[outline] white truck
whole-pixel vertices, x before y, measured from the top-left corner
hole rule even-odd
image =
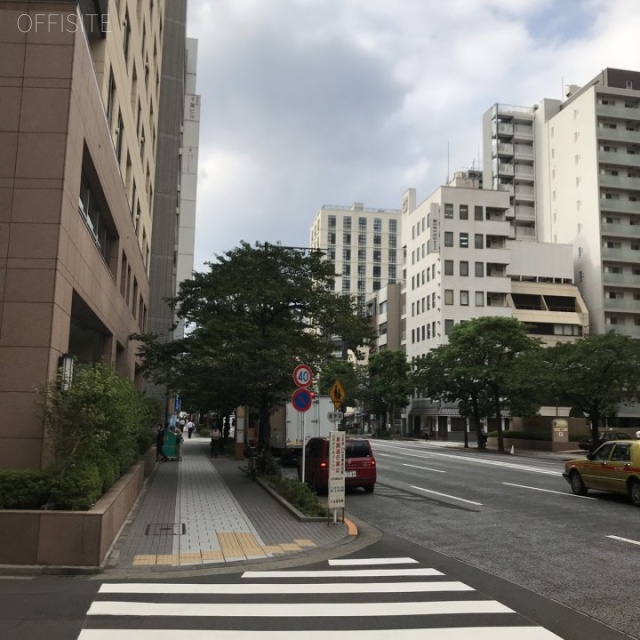
[[[331,419],[336,417],[333,403],[328,396],[315,396],[310,409],[306,412],[299,412],[289,403],[277,409],[271,416],[271,447],[275,454],[280,456],[282,464],[293,463],[301,453],[303,445],[303,440],[307,440],[312,437],[328,437],[330,432],[337,429],[337,423]]]

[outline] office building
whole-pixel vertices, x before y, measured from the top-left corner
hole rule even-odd
[[[0,5],[0,103],[3,109],[0,136],[0,405],[4,410],[0,433],[0,467],[39,468],[48,462],[44,429],[38,409],[36,388],[55,378],[61,362],[74,359],[79,363],[105,362],[141,386],[136,344],[128,336],[147,329],[150,300],[149,278],[156,171],[160,84],[166,1],[144,2],[125,0],[114,2],[24,0]]]

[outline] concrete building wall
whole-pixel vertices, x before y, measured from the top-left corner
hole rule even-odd
[[[55,377],[60,355],[69,354],[84,362],[103,360],[131,379],[136,373],[136,347],[127,336],[145,328],[149,297],[142,229],[151,220],[144,167],[154,167],[154,146],[141,152],[131,105],[146,91],[132,80],[142,42],[131,30],[128,57],[124,55],[122,22],[114,21],[113,30],[104,34],[86,33],[84,29],[36,28],[35,22],[18,25],[19,16],[50,15],[64,24],[79,24],[76,2],[22,2],[0,5],[0,101],[4,111],[0,127],[0,401],[4,418],[0,428],[0,467],[37,468],[47,462],[45,440],[35,389]],[[164,3],[159,1],[149,23],[149,38],[160,39],[159,25]],[[122,12],[129,8],[131,25],[137,17],[134,3],[119,3]],[[140,203],[139,236],[133,222]],[[153,115],[140,119],[152,131]],[[144,95],[145,104],[154,104],[154,98]],[[114,78],[116,91],[107,88]]]

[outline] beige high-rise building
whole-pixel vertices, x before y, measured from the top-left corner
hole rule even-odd
[[[36,388],[54,378],[63,359],[74,358],[80,363],[103,361],[114,366],[121,375],[138,379],[137,345],[128,336],[146,329],[149,304],[149,272],[160,81],[165,1],[112,0],[105,2],[59,0],[55,2],[24,0],[0,4],[0,331],[0,404],[4,418],[0,424],[0,467],[37,468],[46,462],[43,427],[37,408]]]

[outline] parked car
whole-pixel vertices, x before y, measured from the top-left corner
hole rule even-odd
[[[599,441],[596,446],[600,446],[605,442],[616,440],[624,440],[632,438],[627,434],[623,432],[613,431],[602,431],[599,435]],[[580,449],[590,451],[594,448],[592,444],[590,437],[589,439],[581,440],[578,445]]]
[[[366,493],[372,493],[377,479],[376,462],[369,440],[365,438],[347,437],[345,441],[345,488],[351,488],[362,487]],[[316,493],[326,493],[328,489],[329,449],[329,439],[324,437],[314,437],[309,440],[305,448],[305,482],[311,486]],[[298,467],[298,473],[301,478],[301,458]]]
[[[640,507],[640,441],[627,439],[606,442],[593,452],[587,454],[586,458],[575,459],[567,462],[563,475],[569,483],[574,494],[584,496],[590,489],[602,491],[629,495],[634,506]]]

